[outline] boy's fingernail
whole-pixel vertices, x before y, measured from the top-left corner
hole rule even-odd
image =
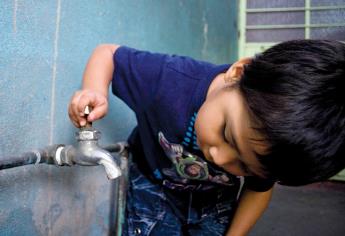
[[[92,121],[93,119],[93,114],[89,114],[87,118],[88,118],[88,121]]]

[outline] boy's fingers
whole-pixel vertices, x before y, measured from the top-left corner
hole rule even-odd
[[[74,126],[78,128],[80,128],[80,124],[79,123],[74,121],[75,120],[71,120]]]
[[[79,118],[77,109],[77,105],[79,101],[81,94],[81,92],[79,91],[72,96],[68,109],[68,113],[71,120],[76,127],[79,127]]]
[[[107,112],[108,108],[108,106],[107,102],[104,103],[100,105],[96,106],[95,106],[91,113],[88,116],[88,121],[91,122],[92,122],[101,118],[105,116]]]
[[[86,120],[84,116],[84,110],[79,107],[83,107],[87,106],[82,104],[86,103],[87,105],[89,102],[89,95],[83,91],[77,91],[72,97],[68,110],[69,115],[72,122],[77,128],[79,128],[86,125]],[[81,105],[79,104],[82,103]]]
[[[82,127],[86,125],[86,119],[84,118],[80,118],[79,122],[79,126]]]
[[[86,106],[91,106],[91,108],[95,107],[97,103],[96,98],[96,96],[92,94],[85,94],[80,97],[77,107],[77,113],[79,117],[84,117],[85,115],[85,110]]]
[[[75,126],[78,128],[80,128],[80,125],[78,119],[73,113],[70,105],[69,109],[68,114],[69,112],[69,116],[71,121],[74,125]]]
[[[103,95],[93,91],[87,91],[79,91],[74,94],[69,105],[68,110],[69,116],[74,125],[79,128],[86,125],[85,108],[86,106],[90,106],[92,109],[91,113],[88,116],[88,121],[91,122],[101,118],[107,113],[108,108],[108,104],[107,99]]]
[[[75,126],[75,120],[76,120],[74,115],[72,111],[71,105],[69,105],[68,110],[68,114],[70,119],[73,123]]]

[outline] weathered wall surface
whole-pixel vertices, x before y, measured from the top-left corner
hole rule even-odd
[[[57,143],[74,144],[74,134],[76,130],[68,120],[67,105],[73,92],[79,88],[84,66],[93,48],[100,43],[111,42],[148,50],[185,55],[218,63],[227,63],[235,58],[237,41],[236,20],[237,8],[236,1],[228,0],[215,1],[201,0],[162,1],[158,0],[102,0],[94,1],[68,0],[40,1],[2,0],[0,11],[0,159],[34,149]],[[102,167],[58,167],[43,165],[21,167],[0,171],[0,235],[107,235],[108,225],[110,185]],[[110,111],[106,118],[94,125],[103,133],[102,144],[109,144],[126,138],[136,121],[132,113],[122,102],[115,98],[111,98]]]

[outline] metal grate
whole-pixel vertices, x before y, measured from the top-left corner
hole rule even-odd
[[[345,41],[345,0],[262,0],[240,0],[240,6],[239,25],[240,35],[239,39],[240,45],[239,56],[249,56],[261,51],[281,41],[296,39],[329,39]]]

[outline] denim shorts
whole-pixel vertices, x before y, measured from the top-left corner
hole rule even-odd
[[[132,163],[130,169],[125,226],[123,230],[123,235],[137,236],[139,235],[162,236],[195,236],[225,235],[232,217],[235,207],[238,187],[230,188],[221,188],[207,192],[174,192],[165,188],[158,184],[154,183],[141,173],[136,164]]]

